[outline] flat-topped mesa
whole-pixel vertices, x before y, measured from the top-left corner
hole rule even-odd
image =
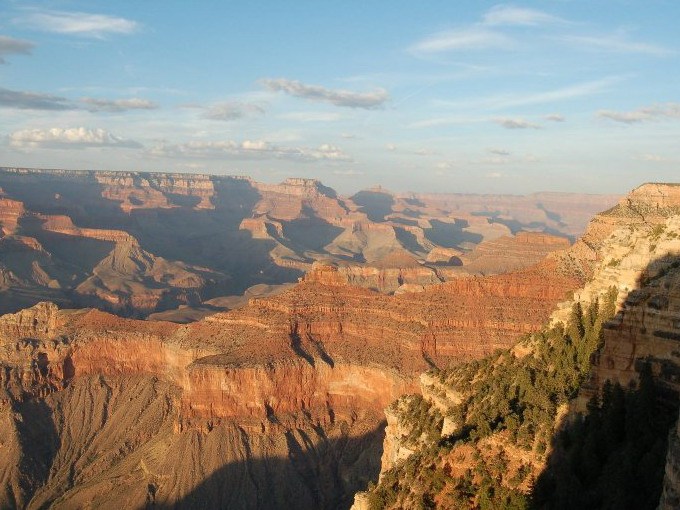
[[[259,190],[264,192],[281,193],[297,196],[303,196],[310,197],[318,195],[324,195],[333,198],[337,197],[335,193],[332,189],[325,186],[317,179],[301,178],[288,178],[279,184],[258,183],[254,183],[255,187]]]
[[[122,230],[82,228],[76,226],[70,217],[63,215],[49,215],[45,216],[40,216],[43,221],[42,228],[46,231],[76,237],[81,237],[117,243],[131,244],[136,246],[139,244],[136,238],[130,234]]]
[[[324,186],[318,181],[314,179],[288,179],[280,184],[273,184],[253,182],[253,187],[260,195],[260,199],[253,208],[253,214],[258,215],[265,215],[274,219],[290,221],[312,219],[316,221],[324,221],[332,225],[339,225],[347,218],[349,211],[333,189]]]
[[[102,187],[102,197],[121,202],[121,209],[125,212],[129,212],[135,209],[163,208],[171,208],[183,205],[181,197],[186,200],[190,200],[189,204],[198,209],[214,209],[211,199],[215,193],[212,177],[206,175],[168,174],[154,174],[129,173],[121,175],[104,175],[96,174],[95,178]]]

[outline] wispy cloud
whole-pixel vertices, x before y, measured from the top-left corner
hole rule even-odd
[[[67,110],[74,109],[77,107],[70,101],[64,97],[41,93],[24,91],[18,91],[2,88],[0,88],[0,107],[31,110]]]
[[[600,51],[616,53],[635,54],[645,54],[655,56],[667,56],[676,53],[676,51],[659,45],[643,42],[633,41],[629,40],[625,34],[619,33],[609,35],[594,36],[584,35],[565,35],[557,38],[557,39],[574,46],[590,51]]]
[[[492,119],[494,123],[495,123],[504,128],[509,129],[539,129],[542,127],[540,125],[533,123],[521,118],[513,118],[501,117]]]
[[[12,55],[29,55],[34,47],[35,46],[32,42],[0,35],[0,64],[5,64],[6,62],[5,57]]]
[[[514,41],[509,37],[503,34],[483,27],[475,26],[467,28],[439,32],[431,35],[421,40],[410,47],[409,51],[414,54],[429,54],[462,50],[499,49],[507,49],[514,45]]]
[[[111,100],[109,99],[102,99],[87,97],[83,97],[80,101],[85,104],[85,108],[89,111],[94,112],[113,112],[111,113],[124,112],[130,110],[152,110],[158,108],[158,104],[146,99],[135,98]]]
[[[555,103],[603,93],[610,90],[611,86],[623,81],[623,76],[611,76],[600,79],[573,84],[547,91],[519,94],[502,94],[479,98],[469,98],[453,102],[449,101],[437,101],[438,106],[459,108],[490,109],[500,109],[532,105]]]
[[[627,124],[631,124],[663,119],[680,119],[680,103],[662,103],[640,108],[636,110],[624,112],[608,110],[601,110],[597,112],[597,117],[605,118],[617,122]]]
[[[206,109],[203,115],[204,118],[212,120],[227,121],[231,121],[254,116],[262,115],[266,112],[262,105],[254,103],[234,102],[221,102],[213,105]]]
[[[352,161],[351,157],[335,146],[328,144],[324,144],[316,148],[279,146],[262,140],[246,140],[241,142],[228,140],[224,141],[192,141],[180,144],[161,143],[149,149],[148,154],[155,157],[172,158],[223,158],[242,160],[272,159],[289,160],[304,162],[325,161]]]
[[[66,128],[34,129],[15,131],[9,135],[9,145],[14,148],[22,149],[31,148],[67,148],[71,149],[96,147],[142,148],[140,143],[119,137],[102,128],[92,129],[80,127],[78,128]]]
[[[106,15],[80,12],[71,12],[51,10],[31,11],[16,20],[20,24],[36,30],[57,33],[98,38],[102,38],[110,34],[131,34],[139,29],[139,23],[125,18]]]
[[[264,79],[259,82],[268,89],[275,92],[283,92],[292,96],[314,101],[325,102],[333,104],[337,106],[345,107],[369,109],[375,109],[381,107],[389,98],[387,91],[382,88],[367,92],[357,92],[339,89],[329,89],[321,86],[305,84],[295,80],[291,80],[283,78],[277,79]]]
[[[483,20],[484,24],[489,25],[533,26],[544,24],[560,22],[566,21],[559,18],[538,10],[505,5],[499,5],[492,8],[484,15]]]
[[[409,52],[416,55],[424,55],[458,51],[494,49],[500,50],[511,49],[516,46],[516,40],[498,28],[506,26],[518,26],[533,27],[553,23],[565,23],[565,20],[535,9],[517,7],[505,5],[499,5],[492,8],[484,14],[481,20],[468,26],[434,33],[418,41],[409,48]]]

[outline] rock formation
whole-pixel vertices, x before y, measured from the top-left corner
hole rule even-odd
[[[391,296],[346,284],[335,269],[320,265],[300,284],[275,296],[252,298],[247,306],[186,325],[124,319],[95,310],[59,310],[49,303],[0,318],[0,384],[2,391],[3,444],[8,447],[0,471],[5,489],[2,502],[30,508],[48,505],[64,509],[88,503],[104,506],[195,506],[333,508],[349,506],[353,494],[378,473],[384,408],[400,395],[418,390],[418,374],[434,364],[442,366],[486,355],[499,347],[509,347],[518,336],[539,326],[556,302],[578,282],[568,278],[531,277],[531,273],[462,278],[426,287],[422,292]],[[382,262],[387,266],[394,264],[418,271],[419,264],[400,253]],[[40,422],[40,429],[28,429],[24,423]]]
[[[647,184],[636,189],[613,208],[595,217],[580,240],[567,250],[554,253],[537,266],[556,273],[565,272],[587,278],[586,284],[552,314],[553,335],[561,336],[576,302],[582,310],[593,309],[593,303],[604,303],[613,290],[618,311],[614,319],[603,325],[603,344],[590,361],[592,367],[580,390],[578,398],[556,408],[552,417],[555,433],[570,423],[569,416],[586,410],[586,403],[609,381],[627,388],[638,385],[642,368],[649,367],[661,397],[660,405],[677,409],[680,392],[680,351],[677,346],[680,332],[680,185]],[[449,376],[434,372],[421,377],[420,397],[405,396],[393,403],[388,410],[381,478],[389,474],[390,484],[399,485],[396,481],[407,472],[426,473],[437,480],[433,485],[416,476],[430,501],[448,501],[460,490],[451,488],[462,479],[479,484],[481,479],[465,472],[475,465],[471,452],[479,459],[491,454],[486,465],[494,465],[499,457],[504,459],[499,489],[508,490],[506,498],[519,496],[530,489],[529,474],[538,477],[551,453],[534,440],[519,449],[520,433],[513,437],[510,423],[470,439],[465,437],[462,427],[467,413],[492,413],[488,410],[475,408],[464,391],[475,381],[461,379],[452,384]],[[675,427],[670,436],[661,508],[676,508],[678,501],[678,433]],[[526,339],[508,352],[489,359],[490,367],[496,367],[539,356],[550,336],[546,334]],[[358,494],[353,509],[368,508],[369,502],[384,501],[385,489],[380,486],[371,492]],[[493,368],[472,363],[467,369],[452,374],[468,373],[477,378],[487,377],[492,388],[505,383],[494,382]],[[403,504],[415,495],[406,490],[392,496],[390,505]],[[451,434],[462,440],[451,447],[442,447],[439,439]],[[474,430],[494,429],[494,423],[475,422]],[[468,494],[475,502],[489,495]],[[564,457],[554,462],[564,464]],[[515,367],[518,378],[522,371]],[[434,432],[430,438],[428,426]]]
[[[187,306],[192,309],[181,317],[197,317],[212,308],[204,302],[217,298],[240,295],[254,285],[292,283],[311,269],[315,262],[326,261],[348,268],[352,283],[387,292],[420,290],[422,286],[459,276],[456,267],[468,262],[473,265],[462,273],[506,272],[537,261],[545,246],[525,244],[522,229],[570,234],[584,225],[579,216],[611,204],[610,196],[559,195],[559,201],[536,197],[472,196],[399,196],[381,190],[360,192],[348,199],[313,179],[288,179],[280,184],[259,183],[247,177],[160,173],[48,170],[5,168],[0,169],[0,252],[8,255],[0,260],[0,312],[12,312],[46,299],[68,306],[97,306],[122,315],[139,317]],[[385,266],[385,258],[394,252],[404,252],[421,264],[421,269]],[[499,264],[493,250],[502,250],[505,242],[517,250],[516,262]],[[520,242],[500,239],[496,249],[492,240],[509,236],[520,231]],[[124,271],[115,260],[126,259]],[[474,247],[491,241],[476,252]]]

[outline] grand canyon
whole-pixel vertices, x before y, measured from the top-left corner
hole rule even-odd
[[[550,321],[567,323],[574,302],[584,307],[616,287],[616,317],[603,326],[604,341],[578,397],[552,417],[557,422],[586,408],[584,402],[607,381],[630,385],[650,363],[671,407],[677,400],[674,302],[680,186],[643,185],[626,197],[548,193],[525,196],[401,195],[374,188],[344,198],[315,180],[291,179],[274,186],[239,177],[72,171],[5,168],[0,173],[3,283],[0,334],[2,341],[2,506],[29,508],[166,508],[374,508],[377,497],[361,491],[380,477],[382,485],[411,461],[447,467],[447,484],[423,492],[446,508],[447,488],[470,463],[468,450],[490,442],[522,460],[511,465],[537,478],[550,467],[552,448],[516,445],[499,431],[442,453],[428,445],[461,432],[450,411],[469,398],[455,378],[480,360],[509,353],[521,359],[536,349],[537,335]],[[417,499],[408,491],[384,502],[386,507],[415,507]],[[676,489],[671,478],[663,497],[672,502]],[[415,422],[411,416],[415,394],[422,407]],[[429,425],[437,434],[412,433]],[[526,481],[514,487],[520,493],[529,489]]]
[[[671,1],[519,2],[151,2],[86,0],[0,1],[0,509],[111,510],[680,510],[680,101],[676,84],[680,82],[680,3]]]

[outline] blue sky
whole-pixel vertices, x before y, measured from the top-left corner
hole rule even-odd
[[[91,169],[144,170],[246,174],[273,183],[290,176],[314,177],[346,194],[377,184],[395,191],[526,193],[541,190],[589,192],[623,192],[645,181],[680,181],[680,1],[552,1],[509,3],[474,1],[297,1],[293,2],[67,1],[36,2],[0,0],[0,165]]]

